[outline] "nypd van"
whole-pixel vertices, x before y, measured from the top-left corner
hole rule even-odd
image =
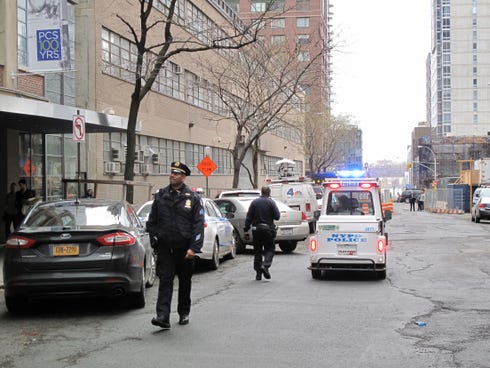
[[[361,178],[353,179],[326,179],[323,185],[324,193],[321,214],[318,220],[315,234],[311,236],[309,245],[310,253],[310,268],[313,279],[321,278],[323,272],[345,270],[372,272],[379,279],[386,279],[386,250],[388,242],[388,237],[385,228],[385,222],[391,219],[392,213],[388,211],[383,212],[379,185],[377,179]]]

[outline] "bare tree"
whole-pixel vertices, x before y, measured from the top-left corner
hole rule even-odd
[[[127,16],[118,14],[117,16],[128,28],[131,34],[138,53],[134,74],[134,89],[132,93],[128,119],[126,164],[124,175],[125,180],[134,180],[134,155],[136,144],[136,135],[135,131],[141,102],[151,89],[153,84],[165,62],[178,54],[204,52],[208,50],[231,49],[239,49],[256,41],[258,29],[257,22],[261,22],[263,17],[259,16],[248,25],[239,22],[217,25],[190,19],[183,20],[175,15],[181,3],[177,0],[170,0],[164,3],[167,5],[165,16],[153,7],[154,0],[138,0],[139,8],[139,25],[133,25]],[[126,199],[132,203],[134,194],[132,185],[127,188]],[[150,43],[150,40],[159,40],[155,43]]]
[[[319,172],[326,168],[329,168],[340,159],[341,150],[340,145],[346,138],[350,132],[349,117],[334,117],[330,115],[328,111],[319,113],[309,113],[305,114],[304,145],[305,158],[307,158],[309,170],[311,174]]]
[[[307,83],[311,75],[311,66],[321,57],[326,48],[321,47],[319,52],[306,61],[299,60],[300,49],[290,50],[283,46],[279,47],[268,47],[262,43],[247,46],[230,54],[222,64],[207,67],[208,71],[214,78],[216,89],[216,94],[227,110],[229,117],[236,123],[236,132],[234,141],[230,145],[229,149],[233,157],[233,189],[238,186],[241,168],[246,170],[252,186],[258,187],[258,144],[259,138],[268,132],[286,124],[296,125],[297,121],[291,121],[290,116],[298,114],[302,107],[304,96],[302,86]],[[252,150],[253,166],[252,171],[243,164],[248,150]],[[297,128],[300,136],[300,131],[302,124]]]

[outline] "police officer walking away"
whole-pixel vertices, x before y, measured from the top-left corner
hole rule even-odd
[[[275,239],[276,233],[274,220],[280,220],[280,212],[275,202],[270,197],[271,188],[264,186],[261,190],[261,196],[253,200],[248,210],[246,218],[244,231],[247,232],[252,225],[252,229],[254,252],[254,269],[256,272],[256,280],[262,280],[262,273],[267,280],[271,278],[269,269],[272,263],[275,247]]]
[[[200,252],[203,244],[204,228],[204,212],[200,197],[189,188],[184,182],[186,177],[190,175],[190,170],[185,164],[178,162],[172,162],[168,186],[159,190],[155,197],[146,226],[152,241],[152,247],[156,250],[157,258],[157,273],[160,279],[156,309],[157,316],[151,320],[151,323],[164,329],[170,329],[170,312],[174,278],[178,276],[179,282],[177,311],[179,315],[179,324],[184,325],[188,324],[191,304],[191,280],[194,268],[194,255]]]

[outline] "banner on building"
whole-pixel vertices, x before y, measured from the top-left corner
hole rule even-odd
[[[66,0],[29,0],[27,8],[28,50],[29,71],[57,71],[69,69],[69,32],[67,23],[64,20],[63,14],[66,14]]]

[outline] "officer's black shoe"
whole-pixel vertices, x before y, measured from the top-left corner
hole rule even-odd
[[[189,315],[181,315],[179,319],[179,324],[181,325],[185,325],[189,324]]]
[[[171,326],[168,320],[169,319],[166,319],[158,317],[154,317],[151,321],[152,325],[158,326],[162,328],[163,329],[167,330],[171,328]]]
[[[262,271],[257,271],[256,274],[256,278],[254,278],[258,281],[260,281],[262,278]]]
[[[262,267],[262,269],[261,269],[263,274],[266,279],[271,279],[271,275],[268,268],[266,267]]]

